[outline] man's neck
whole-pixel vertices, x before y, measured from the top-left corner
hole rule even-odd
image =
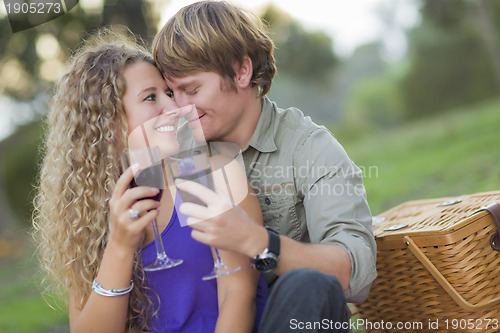
[[[255,131],[261,115],[263,106],[263,102],[261,98],[258,98],[249,103],[249,107],[245,111],[237,126],[236,130],[232,131],[232,135],[225,137],[222,141],[232,142],[238,145],[243,152],[248,146],[253,135]]]

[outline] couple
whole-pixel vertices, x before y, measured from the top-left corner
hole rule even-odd
[[[226,332],[289,332],[292,322],[318,322],[349,323],[346,301],[359,302],[364,299],[375,276],[375,250],[370,214],[362,184],[362,175],[333,136],[324,127],[318,126],[296,109],[281,110],[266,97],[276,70],[273,55],[273,45],[256,16],[226,2],[204,1],[184,7],[166,23],[153,42],[154,61],[146,50],[125,41],[106,42],[98,35],[75,56],[67,73],[60,79],[48,118],[48,132],[34,222],[44,266],[69,297],[71,332]],[[247,177],[243,183],[250,193],[232,210],[224,198],[191,182],[177,184],[177,188],[199,197],[208,207],[185,204],[178,209],[195,222],[190,228],[180,228],[172,196],[164,195],[159,203],[147,199],[155,194],[152,189],[144,186],[128,189],[134,172],[131,167],[121,174],[118,156],[127,149],[129,135],[141,124],[174,110],[194,105],[206,140],[236,143],[242,151]],[[157,272],[144,272],[142,258],[152,251],[153,232],[150,223],[155,218],[170,257],[185,259],[181,266]],[[242,267],[238,272],[211,281],[201,281],[200,277],[212,267],[210,245],[221,249],[221,255],[226,264]],[[236,169],[229,175],[228,184],[242,183],[243,170]],[[130,209],[141,212],[137,218],[129,213]]]

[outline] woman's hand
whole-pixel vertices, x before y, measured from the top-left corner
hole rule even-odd
[[[129,185],[133,179],[134,175],[137,171],[137,165],[131,165],[119,178],[109,202],[110,210],[110,238],[109,243],[113,242],[117,247],[134,252],[141,244],[143,237],[144,230],[149,224],[153,220],[157,217],[160,203],[152,199],[145,199],[158,194],[159,189],[143,186],[129,188]],[[135,210],[139,212],[139,218],[131,218],[129,210],[131,209]]]

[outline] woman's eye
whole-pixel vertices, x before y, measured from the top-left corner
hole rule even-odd
[[[144,100],[145,101],[155,101],[156,99],[156,94],[151,94],[147,96]]]

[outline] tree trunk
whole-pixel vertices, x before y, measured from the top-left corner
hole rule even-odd
[[[149,34],[152,32],[148,29],[148,25],[146,22],[146,12],[144,6],[149,6],[150,4],[141,0],[119,0],[108,5],[106,1],[103,6],[102,25],[105,26],[115,24],[119,24],[126,25],[133,33],[141,36],[145,40],[149,40]]]
[[[476,10],[475,15],[478,29],[485,44],[491,63],[494,72],[494,76],[497,84],[497,93],[500,94],[500,45],[494,24],[493,9],[488,0],[475,0],[474,3]]]
[[[15,218],[8,201],[5,192],[4,188],[2,184],[2,177],[0,177],[0,235],[4,234],[5,232],[13,229],[15,224]]]

